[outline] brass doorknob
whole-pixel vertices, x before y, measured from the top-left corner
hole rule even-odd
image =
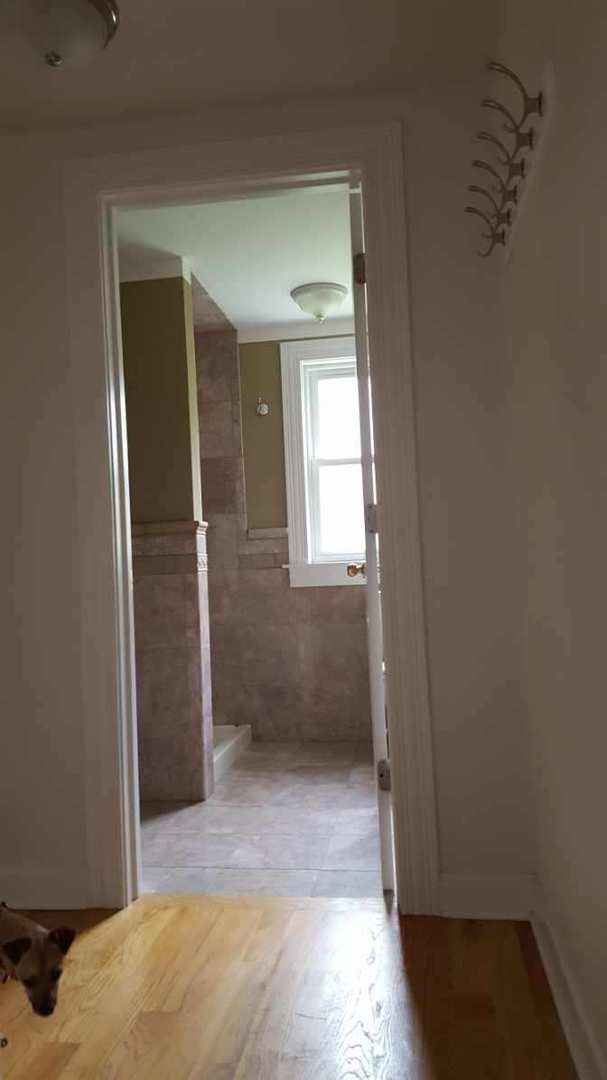
[[[358,575],[366,576],[366,563],[360,564],[347,564],[347,575],[352,578]]]

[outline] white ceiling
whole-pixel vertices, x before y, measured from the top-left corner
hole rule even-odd
[[[117,37],[103,54],[83,70],[50,70],[24,41],[18,27],[19,13],[35,0],[2,0],[0,7],[0,125],[16,129],[172,110],[220,103],[257,104],[376,94],[447,81],[478,71],[494,46],[499,0],[339,0],[169,0],[120,0],[121,24]]]
[[[147,264],[161,264],[164,256],[180,256],[188,261],[194,274],[243,339],[260,333],[264,328],[298,324],[304,319],[317,326],[311,318],[304,316],[288,294],[294,286],[313,281],[334,281],[348,286],[348,296],[336,315],[342,319],[352,317],[351,269],[348,194],[344,188],[319,187],[264,196],[191,206],[122,210],[118,216],[119,249],[122,275],[128,266],[130,278],[138,276],[136,270],[140,265],[143,275]],[[327,333],[330,325],[329,319],[324,326]]]

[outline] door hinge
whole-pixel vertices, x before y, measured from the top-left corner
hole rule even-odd
[[[366,270],[366,258],[365,253],[356,253],[353,258],[353,278],[355,283],[359,285],[364,285],[367,283]]]
[[[391,789],[391,777],[390,764],[388,759],[382,759],[377,762],[377,776],[378,786],[380,790],[389,792]]]
[[[378,509],[377,504],[365,504],[365,521],[366,531],[369,533],[374,534],[378,533]]]

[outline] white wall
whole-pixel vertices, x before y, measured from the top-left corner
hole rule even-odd
[[[0,562],[4,579],[0,609],[0,654],[3,662],[0,683],[0,814],[1,888],[8,902],[51,897],[78,900],[86,873],[84,847],[79,643],[75,474],[77,426],[72,411],[68,378],[62,220],[58,177],[54,169],[44,169],[44,178],[12,161],[8,142],[2,153],[4,164],[1,184],[2,230],[6,240],[0,265],[0,455],[2,515]]]
[[[0,789],[1,851],[7,864],[34,863],[61,879],[44,902],[59,903],[67,864],[80,872],[85,860],[82,809],[79,677],[79,635],[91,628],[79,626],[76,599],[74,451],[88,418],[72,413],[67,382],[66,318],[59,177],[62,159],[209,138],[402,118],[406,135],[406,175],[410,221],[410,246],[424,556],[442,869],[451,875],[522,875],[534,867],[530,784],[516,667],[517,646],[502,479],[507,468],[505,376],[497,345],[498,308],[495,270],[474,255],[475,237],[463,209],[480,87],[474,84],[348,107],[322,104],[311,110],[207,113],[160,122],[6,141],[13,166],[0,191],[1,206],[10,206],[3,231],[3,272],[9,280],[0,295],[0,342],[8,386],[1,396],[2,431],[8,450],[2,458],[7,528],[1,539],[6,551],[1,564],[18,593],[0,615],[6,639],[4,761],[13,783]],[[55,826],[43,843],[35,831],[37,818]],[[34,736],[43,727],[42,744]]]
[[[556,84],[551,130],[542,166],[520,226],[512,261],[503,276],[510,385],[514,485],[513,516],[518,579],[517,618],[523,637],[522,674],[538,788],[538,868],[553,935],[577,986],[583,1010],[601,1046],[607,1075],[607,870],[605,824],[607,817],[607,695],[605,682],[607,507],[607,363],[605,305],[607,158],[605,127],[607,112],[607,10],[601,2],[555,5],[543,0],[509,0],[500,56],[535,88],[545,60],[553,61]]]
[[[501,315],[497,302],[499,279],[497,266],[477,257],[478,231],[463,212],[474,150],[471,135],[479,126],[478,104],[483,87],[477,86],[468,97],[460,95],[447,106],[440,98],[417,106],[407,126],[410,138],[406,167],[411,241],[412,289],[423,541],[429,644],[429,660],[439,802],[441,861],[443,872],[460,877],[501,875],[515,877],[533,872],[535,859],[531,811],[531,783],[525,744],[524,714],[517,675],[518,645],[514,615],[509,524],[504,500],[509,464]]]

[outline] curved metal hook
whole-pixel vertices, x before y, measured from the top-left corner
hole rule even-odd
[[[511,213],[510,209],[504,209],[498,205],[492,194],[486,189],[478,185],[468,185],[468,190],[474,193],[482,194],[491,204],[495,215],[494,222],[494,226],[509,226],[511,223]]]
[[[495,136],[491,132],[481,131],[476,136],[478,140],[487,142],[499,148],[505,156],[503,157],[496,153],[496,158],[500,166],[508,170],[505,180],[506,187],[513,180],[525,177],[526,171],[526,163],[524,157],[517,161],[515,160],[517,149],[511,154],[503,143]]]
[[[477,133],[476,138],[480,141],[486,141],[497,147],[504,155],[503,159],[498,153],[496,156],[500,164],[505,167],[509,166],[512,162],[514,157],[502,141],[495,136],[492,132],[484,131],[484,130]]]
[[[502,199],[502,205],[511,202],[516,203],[518,198],[518,190],[515,186],[509,187],[498,171],[489,164],[476,158],[472,163],[474,167],[487,171],[497,180]]]
[[[495,214],[498,215],[500,212],[500,208],[496,200],[491,193],[491,192],[481,186],[472,184],[467,186],[469,191],[483,195],[491,204]]]
[[[483,237],[489,241],[489,245],[485,251],[477,251],[478,257],[486,258],[490,255],[496,246],[500,245],[505,246],[506,240],[505,235],[503,231],[493,233],[490,237]]]
[[[491,236],[495,231],[494,222],[482,211],[478,208],[473,206],[467,205],[465,208],[465,212],[480,217],[488,226]]]
[[[487,66],[489,70],[505,76],[511,80],[517,88],[521,95],[523,106],[523,115],[517,127],[520,128],[528,117],[535,114],[542,115],[544,106],[543,95],[540,91],[535,97],[530,96],[520,78],[510,69],[505,65],[496,61],[492,61]]]
[[[504,129],[510,134],[516,134],[520,126],[511,112],[505,106],[491,98],[486,98],[481,101],[481,106],[499,112],[506,117],[509,122],[508,124],[504,124]]]
[[[465,212],[476,215],[486,222],[489,228],[489,233],[483,233],[481,237],[489,242],[489,246],[485,252],[478,251],[477,254],[484,258],[489,256],[497,244],[505,245],[505,233],[503,228],[496,229],[494,225],[488,217],[476,207],[466,206]]]

